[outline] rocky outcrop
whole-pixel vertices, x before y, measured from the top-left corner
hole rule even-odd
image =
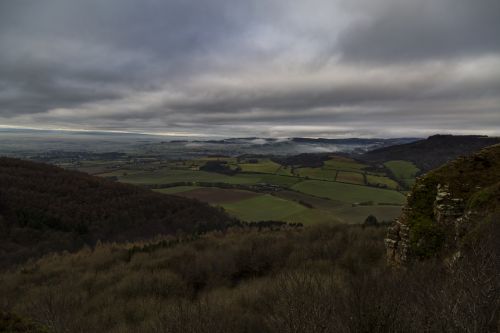
[[[388,261],[395,264],[405,264],[408,260],[409,238],[409,229],[408,225],[404,224],[404,214],[403,217],[395,221],[391,227],[389,227],[388,232],[387,238],[385,240],[386,249]]]
[[[500,144],[482,150],[474,155],[458,159],[443,166],[418,179],[408,198],[407,203],[400,217],[396,219],[389,229],[385,241],[388,263],[395,265],[405,265],[413,261],[439,255],[451,258],[459,252],[461,242],[479,223],[495,219],[494,223],[499,223],[497,220],[500,215]]]
[[[447,240],[446,247],[450,250],[457,239],[459,234],[462,234],[464,229],[462,224],[467,220],[464,216],[464,208],[463,199],[453,197],[449,190],[449,186],[445,184],[438,184],[435,191],[436,193],[435,199],[432,205],[433,209],[434,224],[444,229],[453,230],[448,236],[454,239]],[[399,265],[408,263],[413,257],[411,249],[412,241],[410,233],[414,211],[410,205],[406,205],[403,209],[402,215],[389,227],[387,237],[385,240],[388,262]],[[422,245],[423,238],[415,244],[417,247]],[[411,193],[408,198],[409,203],[413,201]]]
[[[438,184],[436,198],[434,202],[433,209],[434,215],[437,223],[451,226],[455,224],[457,219],[464,214],[463,199],[459,198],[454,198],[450,192],[448,185],[444,185]]]

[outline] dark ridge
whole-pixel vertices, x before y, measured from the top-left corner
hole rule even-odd
[[[9,158],[0,158],[0,266],[15,263],[53,251],[76,250],[85,245],[93,245],[99,240],[104,242],[115,241],[119,242],[146,239],[161,234],[171,234],[180,231],[187,233],[196,233],[225,228],[235,221],[223,212],[199,201],[156,193],[144,188],[114,182],[79,172],[66,170],[50,165]]]
[[[375,138],[351,138],[339,139],[317,138],[309,138],[295,137],[291,139],[293,142],[302,143],[314,143],[337,144],[349,144],[353,145],[360,144],[364,145],[371,144],[376,144],[382,146],[388,146],[397,144],[401,144],[413,142],[422,139],[418,138],[395,138],[391,139]]]
[[[284,166],[308,167],[315,168],[323,166],[324,161],[328,160],[333,153],[303,153],[303,154],[287,156],[277,156],[272,158],[273,161]]]
[[[373,163],[382,163],[391,160],[404,160],[413,162],[418,168],[424,172],[434,169],[460,156],[470,154],[479,150],[485,147],[500,143],[500,138],[474,135],[463,136],[445,135],[434,135],[426,139],[410,143],[381,148],[367,152],[358,158]]]

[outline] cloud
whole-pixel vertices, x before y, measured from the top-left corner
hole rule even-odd
[[[54,128],[116,130],[159,133],[174,132],[234,136],[387,136],[446,131],[500,134],[500,45],[497,34],[500,29],[500,5],[495,0],[423,0],[419,1],[395,0],[312,0],[308,1],[260,0],[237,1],[221,0],[202,1],[186,0],[116,0],[98,1],[54,0],[0,2],[0,125]]]
[[[353,11],[358,12],[360,18],[351,23],[350,27],[342,33],[339,43],[344,59],[350,61],[386,62],[403,61],[420,61],[432,58],[452,58],[500,52],[500,43],[497,38],[500,30],[500,3],[495,0],[421,0],[417,1],[405,0],[375,0],[371,1],[359,0],[354,0]]]

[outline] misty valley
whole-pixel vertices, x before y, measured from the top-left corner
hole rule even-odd
[[[500,333],[500,0],[259,0],[0,0],[0,333]]]
[[[0,331],[13,332],[432,332],[494,332],[498,327],[499,285],[498,247],[500,206],[500,139],[495,137],[438,135],[423,139],[267,139],[255,138],[212,140],[166,139],[142,135],[103,134],[19,131],[1,132],[0,147],[0,195],[0,308]]]

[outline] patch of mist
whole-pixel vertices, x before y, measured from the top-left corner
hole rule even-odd
[[[269,142],[265,139],[259,138],[255,138],[257,139],[250,140],[250,143],[256,145],[263,145],[268,143]]]

